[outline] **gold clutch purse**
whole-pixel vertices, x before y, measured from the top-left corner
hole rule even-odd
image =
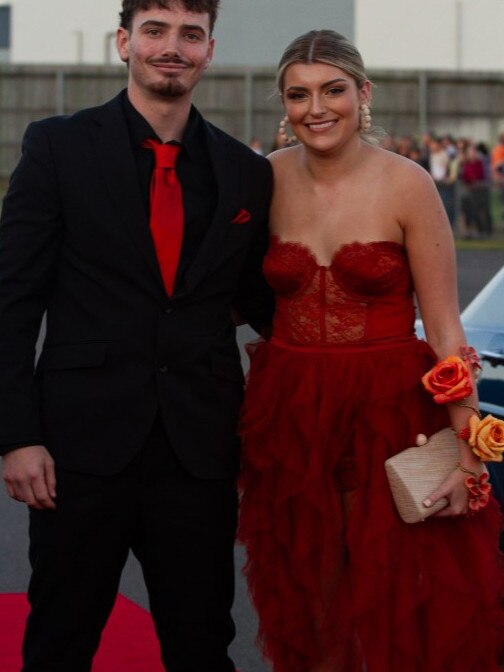
[[[385,461],[385,467],[391,490],[397,509],[403,521],[413,523],[421,521],[445,507],[448,503],[447,499],[443,498],[428,508],[424,507],[422,503],[448,476],[455,469],[459,457],[455,434],[451,428],[446,428],[430,436],[425,445],[410,447]]]

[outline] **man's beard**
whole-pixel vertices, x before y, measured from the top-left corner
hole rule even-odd
[[[160,96],[167,98],[176,98],[184,96],[188,93],[188,88],[177,79],[176,78],[172,78],[162,83],[152,84],[150,88],[155,93]]]
[[[189,91],[188,87],[182,83],[180,81],[177,76],[173,75],[168,77],[164,82],[153,84],[151,88],[154,92],[163,97],[170,98],[177,98],[186,95]],[[181,64],[190,65],[180,58],[176,56],[165,61],[167,63]]]

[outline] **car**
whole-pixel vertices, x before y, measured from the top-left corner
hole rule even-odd
[[[478,387],[482,411],[504,419],[504,265],[477,295],[461,314],[461,320],[465,330],[467,342],[475,347],[482,359],[483,367],[479,380]]]
[[[467,343],[474,347],[482,359],[482,370],[478,380],[478,388],[482,413],[489,413],[504,420],[504,265],[473,299],[461,314],[461,319],[466,335]],[[415,326],[417,337],[424,338],[424,332],[421,320],[417,320]]]
[[[466,334],[467,342],[475,347],[482,360],[482,369],[478,378],[478,392],[480,400],[480,409],[483,415],[490,414],[495,417],[504,420],[504,266],[497,273],[477,295],[461,314],[461,320]],[[494,493],[504,508],[504,463],[489,463],[489,469]]]

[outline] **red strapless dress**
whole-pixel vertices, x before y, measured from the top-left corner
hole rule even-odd
[[[259,638],[264,654],[273,661],[275,672],[311,672],[324,663],[331,672],[498,672],[497,652],[504,639],[503,612],[499,606],[504,570],[498,551],[500,515],[495,502],[474,516],[431,520],[413,525],[403,523],[396,512],[385,475],[384,460],[414,443],[418,433],[430,434],[450,424],[445,408],[436,405],[422,387],[419,379],[436,362],[431,348],[414,335],[413,287],[405,249],[395,242],[352,243],[336,251],[330,267],[321,267],[306,246],[273,239],[264,264],[265,274],[278,295],[273,337],[254,352],[241,426],[244,445],[239,538],[248,550],[247,576],[251,595],[260,618]]]

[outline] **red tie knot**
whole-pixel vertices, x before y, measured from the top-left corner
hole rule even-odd
[[[176,160],[181,148],[181,144],[172,144],[174,143],[163,144],[156,140],[149,138],[142,143],[143,147],[153,150],[155,159],[155,168],[161,168],[174,169]]]

